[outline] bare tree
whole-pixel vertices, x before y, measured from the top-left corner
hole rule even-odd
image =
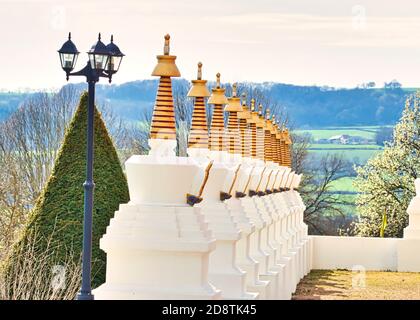
[[[306,207],[304,214],[304,219],[310,229],[310,234],[332,234],[338,232],[339,228],[344,227],[334,225],[338,216],[345,223],[345,215],[342,207],[343,201],[335,194],[331,192],[331,187],[333,182],[340,177],[340,172],[346,167],[346,163],[342,156],[335,154],[332,155],[328,154],[318,162],[314,161],[314,164],[305,166],[302,185],[300,192],[304,200]],[[335,230],[330,230],[332,225]]]
[[[175,114],[177,133],[177,155],[182,156],[187,156],[188,139],[188,135],[191,124],[192,115],[193,107],[193,100],[187,97],[189,86],[187,82],[181,80],[174,82],[174,102]]]
[[[310,141],[309,137],[301,135],[295,134],[292,132],[291,136],[292,140],[292,167],[295,172],[299,174],[305,171],[307,165],[308,157],[308,149],[310,145]]]

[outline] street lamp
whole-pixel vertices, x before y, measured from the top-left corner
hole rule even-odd
[[[86,66],[78,72],[72,72],[75,66],[79,52],[71,39],[71,32],[68,39],[58,51],[60,57],[61,65],[66,74],[67,81],[70,76],[85,76],[88,83],[88,105],[87,148],[86,180],[83,185],[84,189],[84,212],[83,235],[82,274],[82,282],[81,289],[77,297],[78,300],[93,300],[94,298],[91,292],[91,270],[92,236],[92,220],[94,183],[93,178],[94,138],[94,115],[95,85],[101,77],[108,78],[111,84],[113,74],[117,72],[120,66],[121,61],[124,55],[120,50],[113,42],[113,36],[111,36],[111,43],[105,45],[101,40],[101,35],[98,36],[98,40],[87,53],[89,58]]]

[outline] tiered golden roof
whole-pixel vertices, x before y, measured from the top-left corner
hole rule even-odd
[[[250,127],[251,135],[251,157],[255,159],[257,159],[257,149],[258,141],[257,128],[257,124],[260,120],[259,121],[258,113],[255,109],[255,99],[251,99],[251,107],[250,116],[247,121],[248,121]]]
[[[256,124],[257,130],[257,158],[261,160],[265,160],[265,156],[264,131],[266,124],[264,120],[263,112],[263,108],[262,104],[259,104],[258,109],[258,119]]]
[[[208,101],[208,104],[214,104],[213,110],[209,138],[209,149],[215,151],[225,151],[226,149],[225,140],[224,115],[223,106],[229,103],[225,95],[225,89],[221,88],[220,79],[220,73],[217,73],[216,77],[217,79],[216,83],[216,87],[212,89],[212,93]]]
[[[291,147],[292,143],[289,132],[287,128],[286,127],[283,131],[284,135],[284,139],[285,151],[284,165],[290,168],[291,168],[292,162],[292,158],[291,151],[292,153]]]
[[[241,153],[243,157],[251,157],[252,135],[252,129],[250,128],[249,121],[251,118],[251,112],[248,108],[246,104],[246,96],[244,92],[243,94],[242,111],[238,112],[239,126],[241,141]]]
[[[277,122],[274,115],[272,120],[273,124],[272,139],[274,147],[273,152],[273,161],[281,166],[280,142],[280,134]]]
[[[286,146],[285,139],[284,124],[280,130],[280,142],[281,158],[281,162],[283,166],[286,166]]]
[[[225,112],[228,112],[228,122],[226,136],[227,136],[228,150],[229,153],[240,154],[242,153],[241,143],[241,139],[239,127],[238,113],[243,111],[240,99],[237,95],[237,85],[235,82],[232,86],[232,97],[228,98],[228,103],[225,108]]]
[[[158,55],[157,58],[158,62],[152,73],[152,76],[159,76],[160,78],[153,114],[150,133],[150,139],[168,139],[175,140],[176,136],[175,115],[174,110],[172,90],[171,77],[179,77],[180,73],[175,63],[176,56],[170,55],[170,36],[165,34],[164,55]]]
[[[208,148],[208,128],[206,112],[205,103],[204,99],[210,96],[210,93],[206,86],[207,81],[202,79],[202,63],[198,62],[197,80],[192,80],[192,86],[188,93],[188,97],[194,97],[195,99],[194,108],[192,118],[192,123],[189,135],[188,144],[188,148]]]
[[[267,161],[273,161],[273,156],[272,151],[273,145],[272,147],[271,132],[273,128],[270,119],[270,110],[271,109],[267,108],[266,113],[265,125],[264,130],[264,160]]]

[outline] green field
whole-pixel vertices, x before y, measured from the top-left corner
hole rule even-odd
[[[338,154],[343,155],[344,158],[354,163],[361,164],[365,163],[370,158],[382,150],[382,147],[371,143],[367,144],[322,144],[316,143],[317,140],[322,139],[327,139],[337,135],[343,135],[358,136],[373,141],[375,138],[376,132],[381,126],[356,126],[354,127],[331,127],[312,129],[296,130],[295,133],[300,134],[310,134],[315,142],[310,145],[308,149],[309,153],[317,157],[317,158],[325,156],[328,154]]]
[[[356,191],[353,186],[353,182],[354,178],[352,177],[342,177],[332,182],[331,191],[337,191],[354,192]]]
[[[357,126],[353,127],[332,127],[300,130],[294,131],[299,134],[308,133],[312,136],[314,143],[310,144],[308,150],[309,154],[315,157],[315,160],[327,155],[337,154],[341,155],[352,164],[363,165],[369,159],[382,151],[383,147],[371,143],[374,141],[377,130],[381,128],[380,126]],[[356,190],[353,186],[354,177],[342,177],[332,182],[329,192],[339,199],[340,203],[339,207],[346,216],[353,216],[356,214],[355,199],[357,195]],[[315,142],[320,139],[327,139],[337,135],[359,136],[371,141],[369,144],[321,144]],[[330,215],[336,215],[336,212],[331,212]]]

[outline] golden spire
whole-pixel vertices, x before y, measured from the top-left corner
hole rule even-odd
[[[175,63],[176,56],[169,55],[170,48],[169,42],[170,36],[166,34],[165,38],[164,51],[164,55],[158,55],[157,58],[158,62],[152,73],[152,76],[159,76],[160,78],[153,114],[150,133],[150,139],[167,139],[176,140],[176,135],[175,116],[173,102],[171,77],[179,77],[180,73]]]
[[[257,147],[256,145],[257,158],[264,161],[265,159],[265,144],[264,131],[264,127],[266,126],[262,111],[264,109],[263,108],[262,104],[259,104],[258,109],[257,124],[256,122],[257,132]]]
[[[276,131],[277,155],[278,163],[279,165],[283,165],[282,159],[281,148],[281,144],[282,136],[279,125],[278,126],[279,122],[278,120],[278,124],[276,126]]]
[[[208,90],[206,86],[207,81],[202,79],[202,63],[198,62],[197,80],[192,80],[192,86],[187,95],[189,97],[194,97],[195,99],[194,108],[192,118],[192,122],[191,129],[189,134],[188,143],[188,148],[208,148],[208,129],[206,111],[204,98],[210,96],[210,92]]]
[[[277,121],[275,115],[272,116],[273,130],[271,131],[272,147],[272,155],[273,159],[272,160],[276,163],[280,165],[281,163],[280,164],[279,151],[280,153],[278,134],[278,130]]]
[[[291,151],[292,153],[291,146],[292,148],[292,143],[289,132],[287,128],[285,128],[283,132],[284,132],[284,136],[285,152],[284,165],[290,168],[291,168],[292,162],[292,158]]]
[[[250,156],[255,159],[257,159],[257,148],[258,142],[257,144],[258,139],[257,130],[257,123],[259,123],[259,118],[258,113],[255,109],[255,99],[252,98],[251,101],[250,112],[250,116],[247,121],[249,123],[250,131],[251,145],[251,149]]]
[[[272,124],[270,120],[270,110],[268,107],[266,110],[266,119],[264,120],[265,124],[264,131],[264,160],[267,161],[273,161],[272,148],[272,142],[271,138]]]
[[[220,79],[220,73],[217,73],[216,77],[217,79],[216,83],[216,87],[212,89],[212,93],[208,101],[208,104],[214,104],[211,125],[210,129],[209,142],[209,149],[216,151],[225,151],[226,147],[224,142],[225,138],[224,117],[223,106],[229,103],[225,95],[225,89],[221,88]]]
[[[239,126],[241,141],[241,153],[243,157],[251,157],[252,135],[252,131],[249,124],[249,120],[251,119],[251,113],[246,104],[246,95],[244,92],[242,95],[243,100],[242,101],[242,111],[238,112]]]
[[[285,134],[284,129],[285,131],[284,125],[283,123],[281,130],[280,128],[280,143],[281,157],[281,161],[283,166],[286,166],[286,148],[285,138]]]
[[[283,165],[282,158],[281,148],[282,140],[282,135],[281,130],[278,124],[279,124],[279,120],[278,119],[275,127],[276,131],[276,140],[277,158],[277,162],[279,165]]]
[[[227,138],[228,146],[228,153],[240,154],[242,153],[241,146],[238,116],[238,113],[243,111],[240,99],[237,95],[237,85],[235,82],[232,86],[232,97],[228,98],[228,103],[226,106],[224,111],[228,113]]]

